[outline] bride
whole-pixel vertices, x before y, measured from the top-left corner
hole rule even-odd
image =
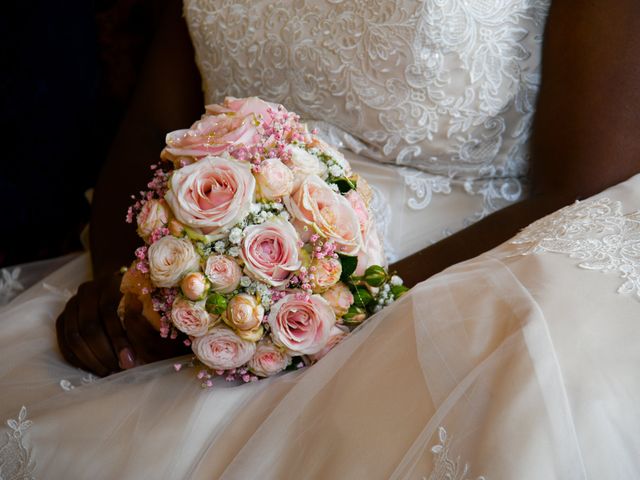
[[[189,0],[183,8],[208,104],[228,95],[259,95],[298,111],[345,151],[355,170],[367,178],[376,191],[378,223],[397,270],[414,288],[397,303],[376,315],[313,367],[236,388],[222,383],[202,391],[188,368],[175,373],[172,360],[154,361],[181,353],[162,341],[132,305],[122,326],[115,312],[113,272],[128,260],[136,241],[122,220],[130,192],[139,190],[164,133],[187,125],[201,112],[202,99],[186,33],[174,1],[163,18],[138,91],[96,189],[91,226],[93,281],[86,254],[50,274],[0,310],[0,418],[8,420],[0,447],[0,478],[416,478],[420,479],[633,478],[640,476],[639,351],[640,327],[640,186],[639,106],[640,11],[632,0],[599,6],[599,2],[514,0],[471,2],[453,0],[342,2]]]

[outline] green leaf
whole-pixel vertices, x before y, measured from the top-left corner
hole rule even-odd
[[[391,291],[395,298],[399,298],[400,297],[408,291],[409,291],[409,289],[403,285],[396,285],[391,287]]]
[[[355,182],[348,178],[338,178],[332,183],[335,183],[338,187],[339,191],[343,194],[356,189],[356,182]]]
[[[356,256],[345,255],[338,253],[342,268],[342,273],[340,279],[341,281],[346,282],[350,279],[348,278],[356,271],[358,261]]]

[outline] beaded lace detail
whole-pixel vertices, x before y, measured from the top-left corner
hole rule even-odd
[[[446,193],[445,184],[453,178],[471,181],[479,179],[492,182],[492,187],[473,186],[465,191],[487,197],[482,217],[497,203],[495,195],[504,200],[515,191],[521,192],[520,178],[526,174],[528,161],[527,146],[539,81],[540,43],[549,0],[408,0],[390,1],[304,0],[273,2],[261,0],[186,0],[185,11],[208,100],[214,102],[229,94],[240,97],[254,95],[283,104],[308,119],[329,120],[345,146],[378,161],[414,167],[439,177],[440,193]],[[405,176],[418,192],[410,208],[427,206],[429,182]]]
[[[616,273],[623,280],[617,292],[634,295],[640,301],[640,211],[623,214],[621,203],[607,198],[601,198],[581,202],[577,202],[535,222],[518,234],[510,243],[519,246],[517,254],[526,255],[548,252],[565,254],[580,260],[579,267],[609,273]]]

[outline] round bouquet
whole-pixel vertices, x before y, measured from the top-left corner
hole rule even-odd
[[[125,296],[134,295],[143,303],[143,313],[164,337],[172,337],[192,348],[197,363],[203,366],[198,375],[204,386],[211,386],[213,375],[246,382],[317,361],[366,318],[407,291],[399,277],[388,274],[383,249],[369,207],[373,194],[366,181],[353,172],[343,155],[306,128],[297,115],[280,106],[254,98],[227,98],[222,105],[208,105],[202,118],[188,129],[169,132],[159,165],[152,165],[153,179],[127,214],[127,222],[137,222],[138,233],[146,244],[135,251],[136,259],[123,277],[121,289]]]

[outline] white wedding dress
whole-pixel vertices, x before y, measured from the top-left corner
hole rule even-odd
[[[67,299],[89,275],[87,254],[67,262],[4,270],[0,291],[9,302],[0,309],[0,418],[7,421],[0,435],[0,478],[107,479],[123,478],[334,479],[382,478],[439,480],[502,479],[640,479],[640,272],[640,175],[583,202],[571,205],[535,223],[499,247],[436,275],[372,318],[313,367],[238,387],[219,382],[210,390],[201,389],[191,368],[174,371],[175,360],[156,363],[100,379],[66,365],[56,347],[54,321]],[[265,1],[191,0],[185,10],[208,100],[257,94],[299,111],[346,151],[353,165],[376,188],[378,220],[392,254],[400,258],[522,196],[527,142],[538,78],[539,46],[548,3],[534,0],[465,0]],[[53,271],[43,278],[21,276],[27,270]]]

